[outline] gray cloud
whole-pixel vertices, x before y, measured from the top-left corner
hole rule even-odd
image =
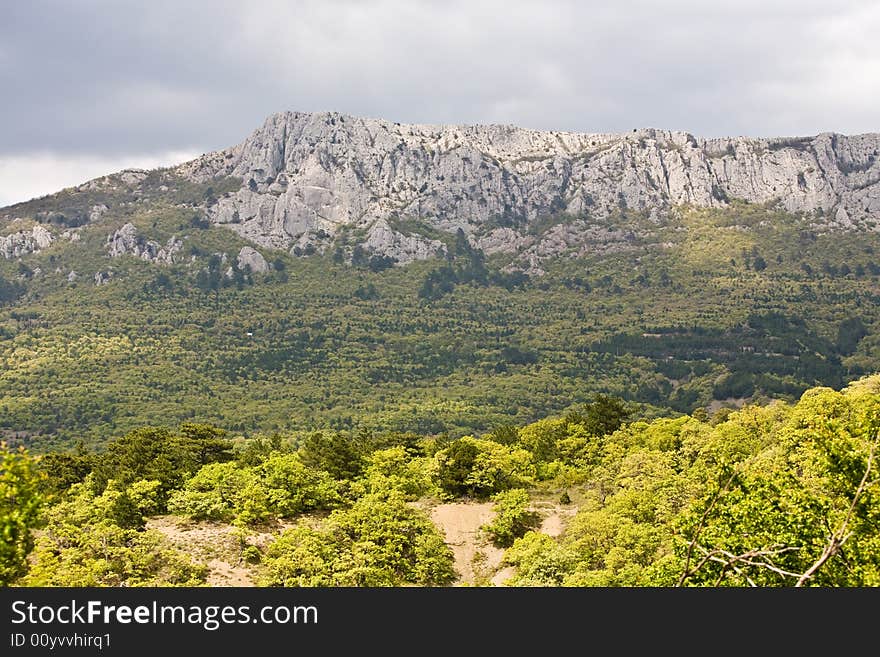
[[[880,28],[880,6],[872,0],[739,0],[708,2],[703,0],[574,2],[348,0],[136,2],[85,0],[75,2],[40,0],[5,4],[0,29],[0,81],[5,97],[0,106],[0,159],[50,153],[55,157],[129,158],[173,151],[202,152],[237,143],[272,112],[283,110],[328,110],[419,123],[511,123],[528,127],[604,132],[647,126],[688,130],[701,135],[790,135],[834,131],[850,133],[876,131],[880,92],[880,54],[875,45]]]

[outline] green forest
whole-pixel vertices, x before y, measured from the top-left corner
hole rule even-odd
[[[243,239],[205,221],[198,204],[225,192],[222,180],[209,187],[172,181],[157,172],[138,189],[135,203],[93,191],[71,191],[11,208],[13,214],[29,218],[0,226],[0,235],[40,222],[51,231],[78,230],[78,242],[60,237],[42,252],[0,261],[0,431],[7,441],[39,452],[83,444],[94,448],[146,424],[210,423],[237,434],[322,430],[467,435],[562,414],[602,392],[638,405],[643,418],[779,399],[794,401],[811,386],[837,387],[880,370],[880,234],[870,231],[828,231],[820,220],[735,201],[726,209],[679,208],[666,218],[652,219],[630,212],[595,221],[599,233],[619,237],[541,262],[542,275],[511,269],[513,255],[485,256],[460,235],[432,232],[448,243],[449,257],[397,266],[366,254],[343,235],[327,252],[299,256],[263,248],[270,272],[240,271],[234,262]],[[180,262],[166,265],[107,255],[107,236],[130,220],[144,237],[163,244],[173,235],[184,243]],[[94,203],[109,203],[111,211],[88,223],[82,215]],[[530,228],[538,234],[572,218],[560,215]],[[397,227],[415,232],[429,228],[409,219]]]
[[[501,584],[520,586],[880,586],[880,470],[877,459],[880,440],[880,375],[861,379],[838,391],[823,386],[807,390],[796,403],[780,402],[647,420],[633,419],[634,405],[602,394],[573,411],[518,427],[508,425],[487,433],[458,437],[363,430],[356,432],[314,431],[302,439],[277,433],[244,439],[207,424],[184,423],[174,429],[145,425],[107,443],[100,452],[81,448],[34,456],[24,448],[4,447],[0,477],[0,583],[21,586],[195,586],[207,584],[217,557],[170,541],[166,527],[223,529],[231,540],[223,557],[247,573],[250,583],[262,586],[437,586],[457,583],[461,568],[430,512],[444,504],[492,504],[491,518],[480,527],[480,539],[500,552]],[[556,535],[541,530],[547,508],[566,509],[567,527]],[[474,586],[490,584],[473,555]]]
[[[447,257],[401,265],[363,251],[356,235],[341,235],[322,253],[261,250],[271,267],[261,274],[235,262],[244,239],[205,220],[204,209],[239,182],[187,183],[159,170],[133,190],[75,189],[7,209],[21,219],[0,223],[0,237],[41,224],[56,237],[47,249],[0,261],[0,583],[7,586],[407,586],[875,586],[880,584],[880,482],[876,457],[880,414],[880,233],[829,230],[822,219],[734,201],[725,209],[678,208],[659,219],[627,211],[594,222],[597,236],[527,272],[513,255],[486,255],[461,233],[447,234],[403,216],[395,227],[446,242]],[[157,244],[180,239],[182,255],[169,265],[108,253],[108,236],[128,221]],[[574,218],[554,215],[528,228],[536,237]],[[110,210],[89,220],[96,203]]]

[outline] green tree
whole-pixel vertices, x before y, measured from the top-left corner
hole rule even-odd
[[[43,501],[40,489],[42,477],[34,460],[24,448],[13,450],[4,442],[0,442],[0,586],[7,586],[26,571],[26,558],[34,546],[32,531],[37,522]]]
[[[529,508],[530,500],[527,491],[519,489],[500,492],[493,496],[495,517],[492,521],[481,528],[489,534],[496,545],[503,547],[510,547],[516,538],[520,537],[538,524],[539,518],[537,514]]]
[[[158,532],[142,529],[143,523],[136,501],[144,491],[143,485],[134,494],[112,481],[96,496],[91,474],[83,483],[73,485],[64,500],[45,511],[45,530],[40,533],[30,559],[32,563],[27,574],[19,582],[25,586],[158,586],[197,585],[204,582],[206,569],[193,563],[188,556],[172,548]]]
[[[285,532],[268,549],[264,560],[265,574],[261,584],[272,586],[399,586],[407,584],[434,586],[448,583],[454,579],[452,552],[425,514],[407,504],[403,496],[393,491],[387,494],[368,494],[356,501],[350,509],[340,509],[332,512],[324,525],[316,529],[301,525]]]
[[[478,497],[488,497],[494,493],[512,488],[525,486],[534,481],[536,470],[532,454],[524,449],[500,444],[491,440],[477,439],[469,435],[455,441],[436,455],[438,471],[438,484],[445,493],[452,496],[466,495]]]
[[[315,469],[328,471],[335,479],[353,479],[361,472],[363,465],[362,455],[352,440],[343,433],[332,433],[328,435],[322,432],[315,432],[308,436],[299,450],[299,455],[303,463]]]
[[[733,464],[721,464],[714,485],[695,503],[683,520],[678,552],[683,562],[679,584],[782,586],[880,586],[880,539],[877,531],[880,521],[880,469],[877,464],[880,423],[880,395],[868,385],[841,392],[820,388],[807,391],[785,421],[769,428],[774,434],[764,439],[773,446],[757,451]]]
[[[214,427],[198,424],[182,424],[179,433],[175,433],[164,427],[143,427],[130,432],[121,438],[110,443],[105,452],[96,457],[94,484],[98,486],[97,493],[112,478],[125,486],[139,480],[152,480],[160,482],[159,494],[164,497],[182,485],[184,480],[205,464],[227,461],[233,457],[231,442],[225,438],[225,432]]]

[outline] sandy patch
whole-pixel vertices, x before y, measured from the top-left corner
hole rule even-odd
[[[452,550],[455,558],[455,568],[459,576],[457,584],[473,584],[488,578],[500,564],[504,551],[490,544],[479,528],[494,519],[493,503],[477,503],[463,502],[439,504],[430,511],[431,519],[445,535],[445,540]]]
[[[220,587],[235,586],[254,586],[251,568],[240,560],[240,543],[235,528],[228,524],[204,522],[190,522],[174,516],[160,516],[147,519],[147,528],[160,532],[174,547],[186,553],[195,561],[205,565],[209,570],[207,585]]]

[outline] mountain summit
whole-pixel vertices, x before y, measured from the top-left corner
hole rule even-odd
[[[819,221],[843,228],[866,224],[871,228],[880,217],[880,134],[848,136],[826,133],[811,137],[763,139],[743,138],[701,139],[684,132],[646,129],[620,134],[594,134],[531,130],[501,125],[471,126],[408,125],[331,113],[274,113],[242,144],[203,156],[177,168],[186,177],[201,181],[220,176],[240,177],[243,187],[209,208],[208,217],[261,246],[323,250],[343,233],[356,233],[367,250],[405,262],[429,257],[443,251],[443,243],[414,228],[413,223],[445,232],[464,231],[470,241],[488,253],[556,254],[582,243],[591,221],[626,209],[657,217],[676,205],[723,207],[735,199],[756,203],[778,203],[788,211],[814,213]],[[567,218],[537,239],[527,229],[536,222],[552,218]]]
[[[623,248],[633,237],[633,222],[616,222],[619,230],[602,232],[602,220],[622,215],[645,218],[657,225],[677,206],[720,208],[742,201],[802,214],[806,222],[822,229],[877,229],[880,213],[880,134],[846,136],[827,132],[813,137],[759,139],[741,138],[699,139],[686,132],[646,129],[620,134],[595,134],[531,130],[503,125],[467,126],[407,125],[340,114],[284,112],[272,115],[242,143],[169,169],[150,173],[132,169],[91,181],[64,193],[8,208],[5,218],[28,217],[71,229],[127,214],[156,200],[196,209],[205,225],[223,225],[258,247],[284,250],[294,255],[333,252],[350,261],[357,254],[390,265],[443,256],[460,231],[469,244],[488,255],[507,254],[509,268],[540,274],[543,261],[558,255],[580,256],[602,250]],[[132,226],[107,236],[111,254],[128,253],[168,263],[179,258],[180,243],[147,242]],[[43,249],[56,235],[10,225],[17,231],[0,238],[0,252],[7,258]],[[207,187],[211,192],[191,200],[184,191]]]

